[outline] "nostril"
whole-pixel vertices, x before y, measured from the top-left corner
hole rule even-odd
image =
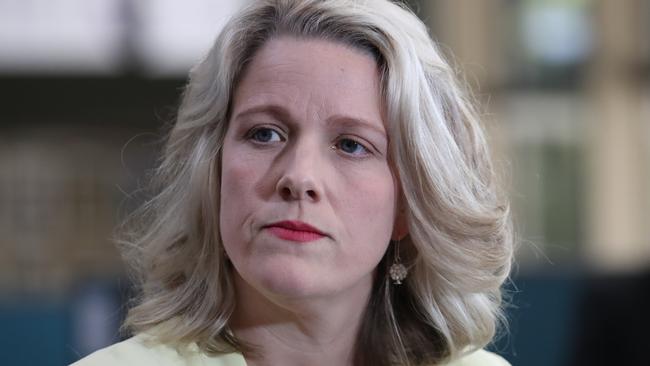
[[[292,197],[292,193],[290,188],[286,187],[283,187],[281,190],[281,194],[283,198],[287,199]]]
[[[286,176],[279,180],[276,189],[277,194],[284,200],[298,200],[307,199],[315,201],[318,200],[320,195],[318,191],[311,180],[294,180],[287,176]]]

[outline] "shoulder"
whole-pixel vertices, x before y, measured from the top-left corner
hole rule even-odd
[[[136,336],[95,352],[80,360],[70,366],[97,366],[122,365],[145,366],[149,365],[172,366],[190,366],[194,365],[219,366],[246,366],[243,357],[239,354],[227,354],[211,357],[204,354],[195,347],[191,347],[186,351],[181,352],[172,346],[155,343],[143,336]]]
[[[510,366],[509,362],[494,353],[480,349],[480,350],[475,351],[447,364],[446,366]]]

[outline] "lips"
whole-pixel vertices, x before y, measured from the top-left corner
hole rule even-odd
[[[310,225],[300,221],[283,221],[279,222],[273,223],[264,227],[266,229],[273,235],[281,239],[295,242],[304,243],[314,241],[322,238],[328,236],[316,228]]]

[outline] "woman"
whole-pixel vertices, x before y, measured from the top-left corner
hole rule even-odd
[[[266,365],[507,365],[501,358],[480,349],[492,340],[500,316],[500,286],[509,274],[512,251],[510,220],[507,203],[497,195],[493,170],[475,111],[420,21],[413,14],[388,0],[257,0],[228,23],[205,59],[192,70],[175,126],[171,130],[164,155],[156,174],[158,194],[135,215],[135,230],[125,244],[127,255],[140,276],[141,292],[125,323],[137,336],[80,360],[79,365],[137,364]]]

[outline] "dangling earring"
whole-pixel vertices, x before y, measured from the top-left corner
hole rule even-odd
[[[408,272],[407,268],[401,263],[400,257],[399,244],[399,240],[397,240],[395,246],[394,260],[389,269],[389,277],[393,280],[395,285],[400,285],[407,276]]]

